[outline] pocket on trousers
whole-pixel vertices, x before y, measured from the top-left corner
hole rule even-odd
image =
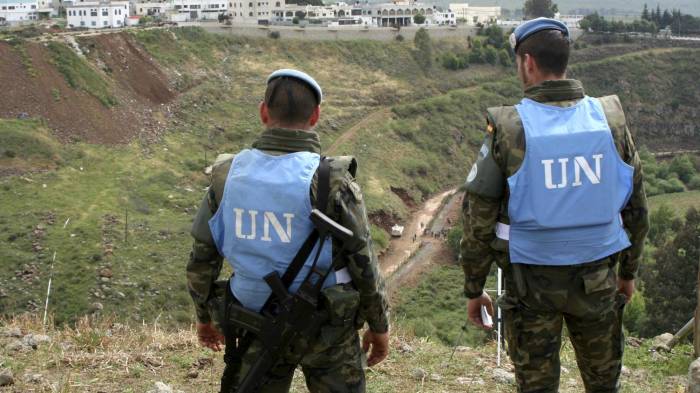
[[[584,286],[585,294],[589,295],[590,294],[610,289],[615,287],[615,275],[613,269],[603,264],[600,269],[586,274],[582,276]]]
[[[322,301],[323,307],[327,312],[329,317],[328,324],[332,326],[355,326],[356,318],[360,301],[360,295],[358,291],[353,288],[351,284],[341,284],[325,288],[322,292]]]

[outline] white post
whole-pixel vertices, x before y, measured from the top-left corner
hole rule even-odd
[[[501,345],[502,332],[501,311],[500,307],[497,307],[497,340],[498,338],[497,347],[497,366],[500,367],[501,361]],[[500,297],[502,293],[502,269],[498,267],[497,282],[497,297]]]
[[[50,275],[47,288],[47,292],[46,297],[44,314],[43,319],[43,324],[46,328],[47,312],[50,295],[52,281],[53,269],[56,258],[56,252],[54,252],[53,255],[52,262],[50,270]]]

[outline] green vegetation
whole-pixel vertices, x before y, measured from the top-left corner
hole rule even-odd
[[[45,160],[60,161],[59,152],[61,148],[60,144],[52,138],[42,122],[38,120],[0,120],[0,157],[16,158],[27,160]]]
[[[479,64],[500,65],[506,67],[511,66],[513,59],[512,51],[508,49],[507,38],[502,29],[496,25],[492,25],[480,31],[479,35],[485,37],[484,39],[469,40],[468,47],[472,50],[465,50],[465,48],[455,48],[449,51],[444,51],[440,57],[440,60],[443,67],[450,70],[456,70],[468,68],[470,64]]]
[[[425,274],[418,285],[414,288],[408,288],[400,292],[393,313],[396,320],[400,321],[401,325],[417,337],[423,337],[437,340],[447,345],[482,345],[488,336],[485,332],[466,323],[466,302],[462,289],[464,281],[462,270],[459,266],[453,265],[445,266],[441,265],[435,267]],[[492,280],[489,283],[492,287],[496,280]],[[466,324],[466,330],[462,333],[462,327]]]
[[[698,244],[698,236],[700,232],[700,214],[695,208],[690,208],[686,214],[684,223],[676,222],[671,224],[677,232],[673,237],[668,236],[665,242],[661,244],[654,254],[654,263],[646,265],[643,274],[646,301],[648,310],[654,310],[647,313],[647,323],[644,330],[650,334],[654,334],[659,331],[670,332],[675,332],[693,317],[697,301],[697,288],[698,262],[700,258],[700,248]]]
[[[18,296],[0,298],[3,313],[20,312],[43,304],[53,251],[57,254],[50,308],[58,322],[72,321],[90,311],[98,301],[105,306],[101,313],[135,321],[159,317],[162,323],[175,325],[192,321],[191,305],[181,273],[190,248],[189,225],[209,179],[200,171],[220,153],[233,152],[250,145],[261,129],[256,108],[264,88],[264,76],[276,68],[293,67],[313,72],[327,95],[318,129],[326,150],[346,132],[352,135],[334,147],[333,154],[353,154],[359,159],[359,176],[370,216],[374,221],[371,235],[378,250],[387,247],[389,236],[382,228],[387,221],[408,218],[408,205],[390,189],[399,185],[416,204],[427,196],[462,183],[483,136],[485,107],[517,102],[521,94],[520,84],[512,74],[503,77],[503,68],[477,64],[462,72],[435,67],[424,73],[413,43],[364,41],[311,42],[211,36],[196,28],[171,29],[130,32],[161,65],[182,90],[167,121],[167,131],[157,143],[136,142],[118,147],[59,143],[40,120],[7,120],[0,122],[0,164],[5,172],[22,174],[0,178],[0,199],[7,201],[0,216],[0,258],[14,262],[0,267],[0,286]],[[115,90],[87,60],[77,57],[67,46],[52,44],[48,48],[57,67],[73,86],[97,96]],[[654,58],[651,65],[633,56],[630,60],[650,69],[671,60],[691,70],[692,50],[673,51],[669,59]],[[431,41],[434,56],[468,45],[469,40]],[[587,78],[609,65],[604,61],[579,64],[576,72]],[[637,89],[651,89],[646,82],[632,84],[631,99],[639,98]],[[487,33],[472,42],[476,47],[498,36]],[[104,281],[98,273],[108,267],[113,273],[113,278]],[[690,112],[690,105],[679,105],[681,120]],[[450,232],[451,244],[456,245],[460,233]],[[594,83],[593,91],[615,92]],[[673,169],[675,174],[687,166],[680,161]],[[128,240],[123,239],[128,208]],[[654,139],[642,133],[641,142]],[[685,186],[690,189],[694,177]]]
[[[700,49],[672,48],[657,48],[616,55],[608,55],[599,60],[574,62],[569,70],[569,76],[582,81],[588,95],[597,96],[612,94],[619,95],[627,116],[628,124],[633,124],[632,131],[639,146],[647,146],[651,151],[668,151],[684,146],[696,146],[696,139],[686,131],[697,102],[700,102],[700,89],[688,88],[696,84],[695,76],[700,74],[700,63],[694,60],[700,53]],[[662,85],[668,87],[660,89]]]
[[[527,19],[533,19],[539,17],[545,17],[552,18],[559,10],[557,4],[553,4],[552,0],[526,0],[525,2],[523,11]]]
[[[432,66],[433,62],[433,44],[428,32],[428,31],[421,27],[416,33],[414,39],[414,44],[417,50],[415,54],[416,60],[423,70],[425,71],[429,70]]]
[[[116,105],[118,103],[116,98],[110,93],[111,86],[95,69],[90,66],[66,45],[51,41],[47,45],[52,57],[52,60],[57,69],[64,77],[69,85],[74,88],[82,90],[98,99],[104,106],[109,107]]]
[[[696,186],[695,182],[698,175],[696,167],[696,158],[687,154],[675,156],[670,162],[658,162],[648,150],[644,149],[640,151],[640,157],[643,162],[644,177],[647,196],[652,196],[662,194],[683,192]]]

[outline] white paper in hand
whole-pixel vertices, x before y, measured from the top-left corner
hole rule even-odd
[[[483,324],[488,327],[492,327],[493,325],[493,321],[491,316],[488,312],[485,306],[481,305],[481,316]]]

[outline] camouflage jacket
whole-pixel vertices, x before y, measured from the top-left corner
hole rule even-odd
[[[508,193],[507,178],[516,172],[524,159],[525,139],[522,123],[514,106],[488,108],[487,121],[487,133],[484,144],[492,154],[480,154],[469,175],[463,205],[463,236],[461,242],[460,260],[465,276],[464,292],[470,298],[480,296],[493,261],[503,268],[508,265],[508,243],[495,236],[494,227],[498,221],[509,225],[508,210]],[[644,242],[648,228],[647,200],[644,189],[641,162],[637,152],[619,100],[616,96],[599,97],[611,129],[616,147],[623,160],[634,168],[633,190],[630,200],[622,212],[624,224],[633,245],[619,254],[619,275],[625,279],[634,279],[642,257]],[[562,107],[572,106],[585,96],[581,82],[574,80],[551,80],[525,90],[526,97],[539,102]]]
[[[346,244],[346,250],[337,269],[346,266],[360,295],[359,317],[361,321],[367,321],[372,331],[382,333],[388,331],[388,304],[385,297],[384,282],[378,270],[377,261],[372,249],[368,220],[361,190],[354,177],[357,164],[353,157],[333,157],[330,162],[331,170],[331,189],[328,205],[325,210],[329,216],[356,234],[350,244]],[[223,195],[225,182],[234,156],[230,155],[225,159],[219,160],[213,165],[210,187],[202,202],[194,220],[191,232],[194,242],[187,269],[187,281],[189,291],[194,301],[198,322],[207,323],[212,320],[206,303],[213,291],[213,284],[218,279],[222,266],[223,259],[215,246],[208,224],[209,219],[213,216]],[[319,137],[315,132],[309,131],[282,129],[268,129],[254,142],[253,147],[261,150],[268,154],[279,155],[302,151],[320,153],[321,147]],[[313,179],[310,191],[311,204],[316,204],[317,173]],[[335,250],[341,249],[334,245]]]

